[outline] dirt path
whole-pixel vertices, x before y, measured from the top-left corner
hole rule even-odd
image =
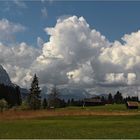
[[[6,111],[2,113],[0,113],[0,120],[12,120],[23,119],[40,118],[52,116],[93,116],[97,115],[110,116],[118,116],[123,115],[121,116],[130,115],[140,115],[140,111],[117,111],[113,112],[107,111],[99,111],[83,110],[45,110],[33,111],[27,110],[29,111],[22,111],[16,110],[18,111],[11,110],[7,110],[9,111]]]

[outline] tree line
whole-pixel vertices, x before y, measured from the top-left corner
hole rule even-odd
[[[138,97],[136,96],[129,97],[131,96],[129,96],[124,98],[122,95],[122,92],[121,94],[118,90],[117,93],[113,96],[110,92],[108,95],[108,99],[103,101],[107,102],[105,103],[114,104],[112,103],[121,104],[126,103],[128,101],[138,101]]]
[[[16,106],[21,105],[22,101],[21,97],[20,90],[19,86],[15,85],[16,86],[10,86],[2,84],[0,84],[0,99],[6,99],[4,100],[8,103],[8,107]]]
[[[56,86],[53,87],[50,94],[49,93],[47,100],[45,97],[42,101],[41,96],[41,90],[40,90],[38,77],[35,74],[32,81],[30,90],[26,100],[26,106],[30,109],[37,110],[35,109],[46,108],[57,108],[69,106],[76,106],[83,105],[84,101],[84,100],[75,101],[73,98],[66,101],[64,99],[60,99],[59,96],[60,95],[59,91],[56,87]],[[0,108],[2,108],[4,107],[6,103],[5,102],[6,101],[7,103],[7,107],[9,108],[13,106],[19,106],[22,104],[22,100],[19,86],[10,86],[2,84],[0,84],[0,99],[6,99],[4,101],[2,100],[0,103]],[[109,93],[107,98],[103,97],[105,96],[99,97],[101,96],[94,97],[95,99],[99,99],[105,104],[115,104],[113,103],[120,104],[125,103],[128,101],[138,101],[138,97],[129,97],[123,98],[122,93],[121,94],[118,90],[117,92],[114,96],[110,93]]]
[[[78,100],[75,101],[73,98],[68,100],[67,103],[63,98],[63,100],[59,98],[60,92],[59,94],[59,90],[56,87],[56,86],[53,87],[50,94],[49,95],[47,99],[45,97],[41,102],[41,96],[39,95],[40,93],[40,89],[38,85],[38,79],[36,75],[35,75],[32,83],[31,86],[29,97],[29,104],[32,109],[39,109],[42,105],[42,108],[56,108],[70,106],[82,106],[84,104],[84,100]],[[94,97],[95,99],[99,99],[103,102],[99,105],[102,105],[107,104],[122,104],[127,102],[128,101],[138,101],[138,97],[129,97],[123,98],[122,93],[121,94],[118,90],[114,96],[110,93],[109,93],[107,98],[103,97],[105,96],[99,97],[101,96]],[[99,104],[97,103],[98,106]]]

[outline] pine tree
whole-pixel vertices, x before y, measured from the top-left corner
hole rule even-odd
[[[45,108],[46,110],[48,103],[47,105],[47,101],[45,97],[42,104],[44,110]]]
[[[108,98],[108,102],[109,104],[113,104],[113,98],[111,93],[109,93]]]
[[[22,104],[22,100],[20,90],[19,86],[16,86],[15,90],[17,91],[15,91],[16,95],[17,105],[21,105]]]
[[[35,110],[40,108],[41,106],[41,96],[40,95],[41,91],[39,85],[38,77],[37,77],[35,73],[32,83],[31,82],[31,86],[30,91],[28,99],[28,103],[30,108]]]
[[[119,104],[123,103],[123,99],[122,95],[118,90],[117,92],[114,96],[114,99],[115,103]]]

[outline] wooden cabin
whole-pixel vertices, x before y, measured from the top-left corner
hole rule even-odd
[[[130,109],[138,109],[139,103],[136,101],[127,101],[126,104],[127,108]]]

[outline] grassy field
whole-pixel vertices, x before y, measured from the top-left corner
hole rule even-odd
[[[85,109],[83,110],[97,111],[105,111],[109,112],[124,111],[138,111],[136,110],[128,110],[125,105],[126,104],[107,104],[102,106],[97,106],[83,107],[85,108],[81,107],[78,107],[72,106],[65,108],[59,108],[62,109],[66,110],[64,109],[68,110],[66,109],[72,110],[70,109],[75,110],[83,109],[81,110]]]
[[[116,138],[122,139],[127,138],[140,138],[140,110],[130,110],[132,111],[126,110],[125,105],[109,105],[107,106],[93,107],[89,107],[84,109],[76,107],[72,107],[50,111],[45,110],[39,111],[22,111],[24,112],[17,111],[5,112],[0,114],[0,138],[55,138],[64,139],[71,138],[75,139],[82,138],[80,139],[95,138],[105,138],[109,139]],[[6,118],[9,112],[12,115]],[[101,111],[104,113],[100,115]]]

